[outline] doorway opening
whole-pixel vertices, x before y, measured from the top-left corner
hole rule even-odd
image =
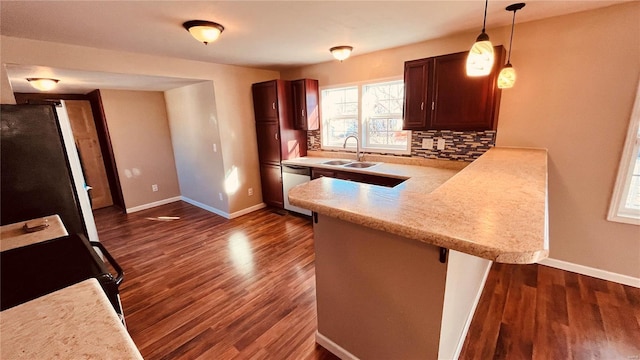
[[[110,206],[115,206],[124,212],[126,209],[119,179],[112,146],[104,113],[99,90],[95,90],[87,94],[14,93],[17,104],[58,104],[61,100],[65,100],[74,138],[80,157],[87,185],[91,187],[89,193],[92,204],[92,210]]]

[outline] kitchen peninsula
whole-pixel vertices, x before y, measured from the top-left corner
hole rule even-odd
[[[291,204],[314,211],[314,235],[316,255],[316,284],[318,315],[317,342],[343,359],[408,358],[442,359],[455,358],[460,350],[492,261],[519,264],[533,263],[548,257],[547,164],[547,151],[542,149],[494,148],[452,176],[429,176],[429,168],[392,188],[328,178],[320,178],[294,188],[288,194]],[[443,169],[432,168],[434,174]]]

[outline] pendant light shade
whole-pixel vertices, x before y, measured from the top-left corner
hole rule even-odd
[[[497,82],[498,88],[502,89],[511,88],[514,86],[516,79],[516,72],[511,63],[510,64],[510,59],[514,29],[515,19],[515,13],[526,5],[525,3],[518,3],[510,5],[505,9],[508,11],[513,11],[512,27],[511,31],[510,40],[509,50],[507,62],[504,66],[500,72]]]
[[[481,33],[477,38],[468,55],[466,65],[466,72],[468,76],[485,76],[490,74],[495,59],[493,46],[489,39],[489,36],[485,33],[486,20],[486,16],[488,4],[488,0],[486,0],[485,3],[483,26]]]
[[[49,91],[54,89],[59,81],[58,79],[46,78],[28,78],[26,79],[32,87],[40,91]]]
[[[516,71],[509,62],[502,69],[499,74],[497,84],[500,89],[510,88],[514,86],[516,79]]]
[[[224,30],[223,26],[217,23],[209,21],[198,20],[186,21],[188,22],[183,23],[183,27],[197,40],[204,43],[205,45],[216,40]]]
[[[337,47],[332,47],[330,50],[331,53],[337,60],[342,61],[348,58],[350,55],[353,49],[353,47],[349,46],[335,46]]]

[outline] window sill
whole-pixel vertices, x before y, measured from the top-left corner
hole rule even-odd
[[[629,216],[623,216],[616,214],[609,214],[607,217],[607,221],[614,222],[629,224],[634,225],[640,225],[640,218],[631,217]]]
[[[399,155],[411,155],[411,150],[387,149],[381,149],[361,148],[360,151],[362,155],[367,153],[371,154],[375,154],[382,155],[380,154]],[[341,147],[321,146],[320,150],[325,151],[331,151],[352,152],[356,153],[356,149],[353,147],[349,147],[345,148]]]

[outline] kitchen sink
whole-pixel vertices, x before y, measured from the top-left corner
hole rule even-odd
[[[377,165],[377,163],[361,162],[352,162],[345,165],[344,166],[344,167],[359,168],[368,168]]]
[[[332,160],[330,161],[325,162],[322,164],[331,165],[336,165],[338,166],[352,163],[352,161],[344,160]]]

